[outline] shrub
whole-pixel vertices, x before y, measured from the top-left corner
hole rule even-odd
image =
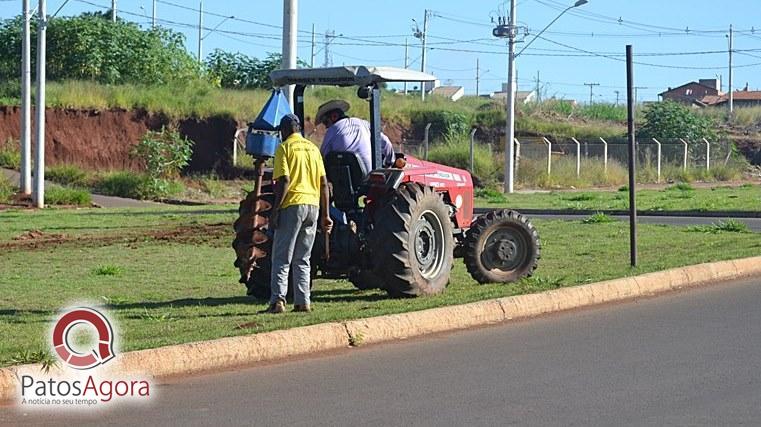
[[[46,169],[45,176],[46,179],[63,185],[79,187],[84,187],[88,186],[88,173],[77,167],[72,165],[59,165],[55,166],[52,166]]]
[[[106,195],[120,197],[136,199],[159,199],[171,196],[180,193],[185,189],[181,182],[170,180],[160,179],[155,179],[146,174],[142,174],[133,172],[123,171],[110,173],[100,177],[96,181],[94,185],[95,192]]]
[[[476,198],[486,199],[487,203],[494,204],[506,203],[507,199],[503,193],[495,189],[491,188],[480,188],[476,189],[474,194]]]
[[[638,132],[638,138],[647,139],[651,138],[672,139],[682,138],[693,141],[705,138],[712,140],[716,138],[715,124],[710,117],[698,115],[687,106],[671,101],[650,104],[643,112],[644,122]]]
[[[21,158],[19,142],[9,138],[4,144],[0,144],[0,167],[19,170],[20,168]]]
[[[64,205],[87,206],[91,205],[92,199],[91,195],[88,191],[80,189],[74,189],[56,186],[51,186],[47,188],[45,195],[45,202],[50,205]]]
[[[95,185],[95,192],[110,196],[138,199],[144,198],[147,177],[145,175],[127,171],[123,172],[116,172],[108,174],[99,178]]]
[[[504,107],[499,109],[488,109],[477,112],[474,119],[474,124],[482,127],[487,128],[493,129],[498,128],[505,126],[506,122],[506,113]]]
[[[433,144],[429,151],[429,161],[438,163],[466,170],[470,170],[470,143],[468,135],[460,135],[458,136],[451,136],[443,143]],[[481,144],[476,143],[474,147],[474,162],[475,170],[472,174],[483,183],[490,182],[496,178],[498,166],[495,163],[494,158],[487,147]]]
[[[0,203],[4,203],[9,201],[15,192],[16,190],[15,186],[0,172]]]
[[[462,113],[444,110],[414,110],[410,112],[410,121],[416,128],[423,129],[427,123],[431,123],[429,138],[432,139],[449,135],[460,135],[466,133],[470,129],[470,125],[468,117]]]
[[[147,170],[147,177],[142,184],[142,198],[158,198],[165,197],[177,191],[178,182],[173,184],[170,180],[179,176],[180,170],[188,164],[192,153],[193,142],[181,136],[176,128],[162,128],[160,132],[148,131],[134,149],[133,154],[145,163]]]

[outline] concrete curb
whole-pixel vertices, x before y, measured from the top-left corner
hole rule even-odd
[[[336,323],[328,323],[251,335],[169,346],[125,353],[118,356],[117,362],[109,367],[109,374],[140,374],[155,378],[212,371],[348,347],[408,338],[439,332],[451,331],[610,302],[617,301],[720,281],[761,274],[761,256],[749,258],[696,265],[584,285],[547,291],[541,293],[507,297],[465,304]],[[24,372],[39,373],[42,365],[24,365],[0,369],[0,401],[14,399],[16,395],[17,375]],[[54,376],[63,372],[50,372]]]

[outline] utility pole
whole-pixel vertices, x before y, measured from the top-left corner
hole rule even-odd
[[[536,81],[536,98],[538,103],[542,102],[541,101],[540,88],[540,72],[541,71],[537,70]]]
[[[478,97],[480,93],[479,89],[480,77],[480,69],[479,58],[477,58],[476,61],[476,86],[475,95]]]
[[[199,0],[199,10],[198,33],[197,59],[200,64],[202,61],[202,43],[203,37],[202,33],[203,29],[203,0]]]
[[[117,0],[111,0],[111,18],[112,22],[116,22],[117,14]]]
[[[314,68],[315,62],[315,48],[316,44],[315,31],[315,25],[313,22],[312,27],[311,50],[311,57],[310,68]]]
[[[729,78],[728,83],[729,99],[728,103],[730,115],[730,120],[733,112],[733,102],[734,98],[733,93],[733,27],[730,23],[728,39],[729,37]]]
[[[409,39],[405,38],[405,45],[404,64],[404,68],[407,69],[409,65],[408,40]],[[407,95],[408,91],[407,82],[405,81],[403,85],[404,90],[404,94]]]
[[[324,57],[324,67],[332,66],[332,57],[330,53],[330,45],[331,41],[335,38],[335,30],[326,30],[325,36]]]
[[[158,1],[154,0],[152,2],[152,29],[155,29],[156,27],[157,13],[157,2]]]
[[[45,0],[39,0],[38,12],[37,61],[36,80],[37,78],[36,97],[36,124],[35,169],[34,173],[35,187],[33,197],[35,205],[39,208],[44,208],[44,195],[45,191],[44,186],[45,162],[45,126],[46,112],[45,108],[46,50],[46,31],[47,21]]]
[[[23,25],[22,46],[22,74],[21,78],[22,86],[21,90],[22,94],[21,105],[22,112],[21,123],[21,146],[20,183],[19,187],[23,195],[29,195],[32,191],[31,162],[31,63],[30,54],[31,50],[30,43],[30,9],[29,0],[22,0]]]
[[[649,89],[649,87],[638,86],[634,86],[633,88],[634,90],[634,98],[633,98],[635,106],[636,107],[639,98],[638,97],[638,90],[641,89]]]
[[[492,34],[496,37],[508,39],[508,75],[506,103],[506,125],[504,179],[504,193],[514,193],[514,146],[515,124],[514,116],[516,71],[515,68],[515,46],[517,33],[516,28],[517,19],[516,0],[510,0],[510,14],[509,21],[504,17],[498,17],[498,24],[493,30]]]
[[[283,13],[283,26],[282,49],[282,69],[293,69],[297,68],[297,51],[298,11],[298,0],[284,0]],[[294,87],[292,84],[287,87],[288,102],[292,107],[294,104],[293,100]]]
[[[592,105],[593,103],[593,94],[594,96],[593,90],[594,86],[598,86],[601,84],[597,83],[585,83],[583,84],[590,87],[590,96],[589,105]]]
[[[618,90],[614,90],[615,95],[616,93],[616,98],[615,105],[617,108],[619,101],[619,97],[620,91]]]
[[[421,72],[426,73],[426,51],[427,35],[428,23],[430,12],[427,8],[424,12],[424,17],[423,28],[421,38],[422,47],[421,68]],[[421,100],[425,101],[425,82],[421,82]]]

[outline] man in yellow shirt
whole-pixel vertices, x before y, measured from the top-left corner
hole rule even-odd
[[[313,143],[300,135],[301,125],[297,116],[290,114],[283,117],[280,123],[280,131],[283,142],[276,149],[273,175],[275,196],[275,200],[270,218],[270,225],[275,232],[272,255],[271,297],[267,313],[281,313],[285,311],[285,300],[288,288],[289,271],[293,267],[294,299],[294,311],[310,312],[310,257],[315,237],[318,215],[323,231],[329,233],[333,225],[328,213],[329,196],[326,175],[320,151]]]

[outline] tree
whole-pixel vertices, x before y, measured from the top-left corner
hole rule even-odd
[[[90,80],[112,84],[126,83],[159,84],[201,77],[200,67],[184,48],[184,35],[165,28],[142,30],[137,24],[121,20],[114,23],[104,13],[86,13],[79,16],[54,18],[49,20],[47,36],[48,49],[47,68],[49,80],[63,80],[67,79]],[[17,79],[20,73],[21,37],[22,18],[18,17],[0,22],[0,80]],[[36,20],[32,19],[32,57],[34,62],[36,55]]]
[[[706,117],[699,116],[687,106],[671,101],[666,101],[649,105],[644,112],[644,123],[638,131],[638,137],[645,138],[656,138],[665,140],[683,138],[687,140],[694,141],[704,138],[711,140],[715,139],[717,135],[713,121]]]
[[[222,87],[229,88],[243,88],[247,89],[258,88],[272,88],[269,74],[281,66],[282,58],[281,54],[270,53],[266,58],[260,59],[239,53],[229,53],[216,48],[207,58],[205,64],[208,73],[218,79]],[[298,67],[304,67],[308,65],[302,61],[298,61]]]

